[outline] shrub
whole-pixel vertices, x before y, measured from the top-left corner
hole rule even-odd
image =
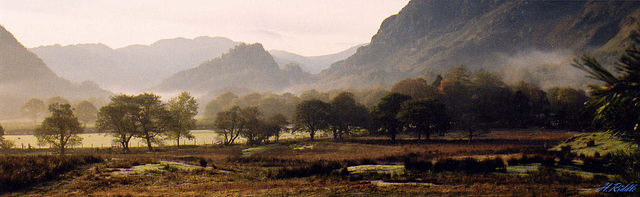
[[[281,168],[276,171],[269,174],[269,177],[279,179],[287,178],[306,177],[314,175],[330,175],[334,170],[339,169],[343,167],[340,163],[333,161],[326,161],[321,160],[313,162],[309,165],[305,166],[293,167],[294,168],[289,167],[285,167]]]
[[[551,167],[555,166],[555,157],[551,156],[543,156],[541,162],[542,166],[549,167]]]
[[[437,161],[433,166],[432,170],[436,172],[448,171],[457,172],[474,173],[497,172],[502,172],[506,171],[506,167],[502,158],[498,157],[494,159],[489,159],[481,161],[471,158],[466,158],[461,160],[449,159],[445,159]]]
[[[404,164],[406,170],[408,170],[420,172],[425,172],[429,170],[433,167],[433,165],[431,161],[427,161],[414,159],[405,159]]]
[[[507,161],[508,165],[512,166],[517,165],[526,164],[537,163],[541,163],[542,161],[542,157],[539,155],[528,155],[524,154],[521,158],[511,158]]]
[[[609,162],[609,161],[603,158],[589,157],[585,157],[585,158],[581,160],[583,161],[583,165],[581,166],[582,170],[592,172],[600,172],[607,173],[611,171],[606,167],[605,167]]]
[[[636,183],[640,181],[640,150],[636,149],[634,151],[628,152],[621,151],[615,152],[609,156],[610,158],[610,163],[605,166],[613,172],[618,175],[622,181],[629,183],[635,182]]]
[[[595,145],[595,140],[592,140],[588,141],[586,145],[588,146],[586,147],[594,147]]]
[[[63,156],[51,156],[40,155],[36,156],[8,156],[0,157],[0,193],[23,188],[45,181],[51,180],[66,172],[70,171],[82,165],[101,162],[104,160],[101,157],[93,155]]]
[[[201,167],[206,167],[208,162],[207,161],[206,159],[202,158],[200,158],[199,161]]]

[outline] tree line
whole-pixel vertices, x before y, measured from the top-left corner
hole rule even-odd
[[[305,132],[313,141],[319,132],[329,132],[335,140],[339,140],[354,133],[372,135],[387,135],[393,142],[400,133],[414,134],[418,139],[429,139],[434,134],[442,134],[451,129],[462,129],[469,132],[469,140],[478,131],[494,128],[518,128],[537,127],[580,130],[591,128],[589,115],[582,104],[589,99],[584,91],[566,87],[555,87],[545,91],[534,85],[522,82],[515,85],[509,85],[503,82],[499,75],[482,70],[471,72],[464,66],[458,66],[429,83],[424,78],[408,78],[397,83],[388,91],[377,89],[350,92],[346,91],[319,92],[314,90],[305,91],[299,96],[291,94],[255,93],[239,96],[229,92],[220,95],[206,104],[203,117],[199,124],[205,128],[212,129],[223,138],[222,144],[231,145],[240,137],[246,139],[248,144],[261,144],[273,138],[277,141],[283,132]],[[178,147],[181,139],[192,139],[191,129],[195,129],[198,104],[189,93],[183,92],[178,97],[172,98],[166,103],[161,101],[158,95],[147,93],[136,95],[119,95],[112,97],[111,101],[98,110],[89,102],[84,101],[72,108],[64,98],[51,98],[65,104],[54,103],[49,105],[50,116],[45,119],[36,134],[42,144],[49,144],[63,151],[63,147],[79,143],[78,135],[85,127],[76,122],[85,123],[95,121],[97,130],[111,133],[125,152],[129,152],[129,144],[132,138],[141,138],[151,151],[154,144],[166,139],[175,140]],[[24,111],[32,112],[44,102],[33,99],[25,104]],[[63,129],[56,121],[68,122]]]
[[[591,126],[591,116],[588,109],[584,108],[584,104],[589,98],[583,90],[576,89],[569,87],[553,87],[545,91],[535,84],[520,82],[514,85],[506,84],[499,75],[481,69],[474,72],[469,71],[465,66],[461,65],[451,69],[443,77],[439,75],[433,82],[429,83],[423,78],[408,78],[397,83],[392,87],[391,92],[399,93],[408,95],[415,99],[429,98],[438,100],[447,106],[447,114],[451,119],[451,126],[460,129],[518,128],[527,128],[532,127],[577,130],[588,130]]]
[[[475,132],[496,128],[526,128],[531,127],[582,130],[591,129],[591,112],[583,105],[589,98],[584,91],[567,87],[554,87],[545,91],[536,85],[522,82],[514,85],[505,84],[500,75],[482,70],[470,71],[464,66],[457,66],[430,82],[422,78],[408,78],[398,82],[389,91],[379,88],[357,91],[338,91],[321,92],[314,90],[305,91],[299,96],[293,94],[255,93],[239,96],[229,92],[222,94],[211,100],[205,106],[203,118],[197,123],[201,127],[215,130],[223,139],[222,144],[231,145],[240,137],[246,139],[248,144],[262,144],[273,138],[277,141],[283,132],[306,132],[313,141],[319,132],[328,132],[334,139],[339,140],[354,133],[370,135],[387,135],[394,142],[400,133],[412,134],[418,138],[430,139],[433,134],[444,134],[448,129],[468,130],[470,140]],[[78,143],[79,139],[70,136],[81,132],[85,127],[76,123],[95,123],[97,130],[111,133],[125,152],[129,152],[129,143],[132,138],[141,138],[151,151],[154,144],[166,139],[175,140],[178,147],[181,139],[192,139],[191,129],[196,128],[196,116],[198,112],[198,103],[189,93],[184,92],[165,103],[160,100],[160,96],[149,93],[134,95],[119,95],[112,97],[111,101],[97,110],[91,102],[83,101],[72,107],[66,99],[59,97],[48,99],[50,116],[45,118],[36,134],[42,144],[49,144],[60,149]],[[37,99],[31,99],[23,106],[23,113],[35,117],[43,112],[39,111],[44,102]],[[57,121],[69,122],[63,129]]]
[[[109,133],[115,137],[115,141],[123,148],[123,152],[130,152],[129,143],[132,138],[144,139],[149,151],[153,150],[152,144],[161,142],[162,138],[176,140],[177,146],[182,138],[194,138],[190,131],[195,128],[195,118],[198,108],[196,100],[188,92],[182,92],[179,96],[172,98],[165,103],[160,100],[160,96],[149,93],[145,93],[137,95],[129,95],[123,94],[112,97],[109,103],[99,109],[96,115],[96,127],[101,131]],[[63,155],[68,147],[79,144],[82,139],[79,135],[85,128],[76,114],[83,114],[66,103],[61,104],[56,102],[49,105],[48,109],[51,115],[46,117],[35,132],[39,145],[49,145],[57,150]]]

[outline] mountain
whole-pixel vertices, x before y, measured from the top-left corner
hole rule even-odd
[[[181,91],[189,91],[197,95],[228,88],[239,89],[250,89],[264,91],[279,91],[291,86],[293,78],[289,76],[297,76],[305,74],[298,65],[291,65],[286,69],[280,69],[272,56],[265,50],[261,44],[257,43],[255,44],[240,44],[219,57],[205,62],[194,68],[188,69],[177,73],[164,80],[161,84],[155,87],[154,91],[165,93],[173,93]]]
[[[345,59],[354,54],[358,48],[366,44],[361,44],[352,47],[346,50],[333,54],[318,56],[304,56],[289,52],[281,50],[269,50],[269,52],[274,58],[277,63],[282,67],[286,65],[291,63],[295,63],[300,65],[304,71],[316,74],[323,70],[327,68],[333,63],[337,61]]]
[[[59,77],[35,54],[31,52],[15,39],[16,38],[2,26],[0,26],[0,116],[5,117],[19,115],[19,108],[30,98],[35,98],[46,99],[53,96],[62,96],[68,99],[86,99],[90,97],[106,97],[112,94],[100,88],[94,83],[90,81],[85,81],[81,83],[73,83],[63,78]]]
[[[42,58],[47,65],[56,73],[73,81],[81,81],[90,79],[111,90],[128,92],[141,91],[160,83],[165,78],[172,74],[185,69],[194,67],[207,60],[218,56],[240,43],[226,38],[218,37],[198,37],[193,39],[178,38],[161,40],[149,45],[133,45],[122,48],[113,49],[103,44],[83,44],[63,46],[58,45],[37,47],[30,50]]]
[[[570,61],[576,55],[589,53],[605,57],[610,57],[623,49],[626,38],[630,31],[636,28],[640,17],[640,1],[540,1],[506,0],[412,0],[397,14],[389,17],[383,21],[377,33],[373,36],[369,45],[358,48],[356,53],[343,61],[336,62],[316,76],[315,89],[329,89],[349,87],[365,87],[373,85],[382,85],[386,87],[404,78],[439,74],[455,66],[463,64],[472,69],[483,68],[492,71],[503,71],[511,65],[524,64],[528,67],[533,67],[539,63],[546,61],[559,51],[570,51],[565,53],[569,62],[563,60],[555,69],[561,70],[568,69]],[[534,59],[534,62],[518,62],[522,59],[526,59],[532,54],[547,54]],[[517,68],[525,74],[535,75],[538,70],[531,68]],[[584,74],[574,71],[583,79]]]

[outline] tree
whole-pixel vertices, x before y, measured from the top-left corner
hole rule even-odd
[[[470,103],[459,103],[462,104],[467,104],[466,108],[459,108],[460,115],[469,114],[473,114],[477,115],[478,121],[486,127],[494,126],[492,127],[510,126],[513,121],[514,114],[519,113],[514,110],[516,110],[513,93],[502,80],[499,76],[490,72],[482,70],[478,70],[468,86],[468,91],[470,98]],[[459,115],[457,123],[464,124]]]
[[[78,118],[80,122],[81,122],[86,126],[87,123],[93,123],[96,121],[97,117],[98,110],[97,109],[91,102],[87,101],[81,101],[77,106],[75,111]]]
[[[395,93],[391,93],[381,99],[379,103],[375,105],[371,113],[371,116],[373,120],[373,125],[375,129],[387,134],[391,138],[392,142],[396,140],[396,135],[400,132],[403,127],[402,123],[397,117],[398,113],[401,109],[401,104],[406,101],[411,100],[411,97],[407,95]]]
[[[473,113],[467,113],[469,114],[464,114],[461,118],[461,122],[459,125],[460,129],[466,129],[467,131],[468,140],[468,144],[470,144],[477,131],[479,128],[479,119],[477,114]]]
[[[640,144],[640,98],[640,67],[640,35],[636,29],[630,36],[631,43],[622,56],[614,65],[614,69],[619,72],[617,76],[610,72],[593,57],[586,55],[576,60],[572,65],[587,72],[591,78],[601,81],[604,84],[593,84],[589,86],[592,98],[588,101],[587,106],[593,110],[594,117],[594,121],[598,123],[613,132],[614,135],[619,136],[636,144]]]
[[[138,130],[135,117],[139,113],[140,109],[134,100],[133,96],[126,95],[118,95],[111,98],[111,102],[101,108],[98,115],[96,126],[101,131],[111,133],[116,139],[114,140],[123,147],[123,152],[127,153],[130,152],[129,147],[129,143],[133,136],[137,135]]]
[[[47,105],[56,104],[54,103],[63,104],[70,104],[70,102],[66,99],[60,96],[56,96],[52,97],[48,99],[47,100]]]
[[[55,103],[48,106],[51,113],[51,116],[46,117],[40,128],[36,130],[35,135],[38,139],[38,143],[44,145],[48,144],[58,149],[60,154],[64,156],[65,150],[68,146],[80,144],[82,139],[79,135],[83,130],[80,123],[74,114],[69,104],[61,104]]]
[[[549,101],[547,98],[547,93],[540,88],[539,86],[521,81],[515,87],[516,92],[521,92],[525,94],[529,101],[529,115],[523,114],[519,115],[529,117],[529,121],[525,122],[530,126],[549,127],[549,116],[551,109]]]
[[[389,91],[386,90],[381,87],[374,87],[374,88],[366,90],[362,90],[355,93],[356,99],[357,100],[368,108],[372,107],[379,102],[381,98],[389,94]]]
[[[300,99],[305,100],[313,100],[315,99],[320,100],[324,102],[328,101],[330,99],[329,94],[316,91],[315,89],[311,89],[313,90],[308,90],[301,93],[300,95]]]
[[[5,134],[5,129],[0,124],[0,148],[5,149],[9,149],[14,145],[13,142],[10,141],[3,138],[5,137],[3,137]]]
[[[136,137],[144,139],[146,141],[149,151],[153,151],[152,143],[155,143],[159,141],[157,138],[159,136],[165,134],[169,126],[167,125],[165,120],[169,113],[164,104],[159,100],[160,96],[150,93],[145,93],[134,96],[134,100],[139,108],[139,113],[135,114],[134,119],[136,120],[138,127],[138,131],[135,136]]]
[[[235,106],[230,109],[225,111],[219,112],[218,113],[215,119],[214,126],[215,124],[215,132],[223,136],[224,138],[223,145],[229,145],[233,144],[235,140],[239,137],[240,133],[244,128],[243,121],[241,115],[241,109],[239,106]]]
[[[369,113],[367,109],[364,105],[357,103],[355,99],[353,94],[349,92],[341,92],[329,102],[331,109],[328,121],[329,126],[330,126],[333,133],[334,139],[342,139],[343,135],[347,134],[355,127],[366,127],[369,122]]]
[[[391,92],[403,94],[411,96],[413,99],[432,98],[438,98],[439,94],[437,87],[429,85],[427,81],[422,78],[418,78],[414,79],[408,78],[397,83],[391,88]],[[438,82],[438,86],[439,84],[441,82]]]
[[[203,116],[204,114],[204,122],[207,123],[211,123],[215,122],[216,117],[218,113],[225,110],[230,108],[233,101],[238,99],[237,95],[231,92],[226,92],[209,101],[206,105],[204,109]],[[214,126],[212,125],[206,125],[209,126]]]
[[[195,116],[197,115],[198,105],[195,99],[187,92],[182,92],[179,96],[171,99],[168,104],[168,109],[170,117],[166,119],[168,122],[164,123],[170,125],[167,134],[168,138],[171,139],[176,140],[177,147],[179,147],[181,138],[193,139],[194,137],[190,132],[190,130],[194,129],[196,124]]]
[[[37,123],[37,119],[42,116],[42,114],[46,111],[46,107],[47,107],[43,101],[39,99],[33,98],[32,98],[25,103],[21,109],[21,113],[26,116],[30,117],[33,119],[34,123]]]
[[[590,126],[591,117],[584,111],[585,107],[584,103],[588,101],[589,99],[585,92],[581,90],[574,89],[570,87],[553,87],[548,90],[547,97],[551,107],[551,118],[553,118],[552,125],[563,129],[581,130]]]
[[[289,123],[286,118],[283,114],[277,113],[267,118],[264,122],[263,128],[264,132],[268,134],[269,136],[273,136],[275,137],[275,141],[278,142],[280,135],[283,131],[287,129],[287,127],[286,127]]]
[[[407,101],[401,104],[401,108],[396,117],[409,128],[416,132],[419,140],[422,133],[426,134],[426,139],[429,140],[431,133],[436,131],[441,132],[445,131],[450,119],[447,117],[445,105],[434,99],[419,99],[417,100],[413,100]]]
[[[460,122],[461,116],[464,114],[469,113],[469,110],[473,109],[473,105],[471,87],[471,82],[469,72],[465,66],[461,65],[453,68],[445,75],[445,79],[441,83],[439,87],[441,95],[441,100],[447,107],[448,114],[452,119],[454,123]]]
[[[314,140],[315,135],[317,131],[326,128],[328,125],[328,119],[331,112],[331,107],[329,104],[317,99],[313,99],[311,100],[306,100],[297,105],[294,117],[294,122],[297,128],[298,128],[305,132],[309,133],[310,137],[310,140]]]
[[[247,139],[247,144],[252,145],[258,144],[267,139],[268,139],[269,135],[261,130],[263,127],[263,120],[259,119],[261,113],[257,106],[252,106],[243,109],[242,108],[240,112],[241,118],[241,130],[240,135]]]
[[[433,81],[431,85],[436,88],[438,88],[440,85],[443,79],[444,78],[440,75],[437,75],[436,79]]]

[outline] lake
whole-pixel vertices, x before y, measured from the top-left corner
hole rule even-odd
[[[82,137],[82,141],[80,145],[74,146],[76,148],[104,148],[118,146],[118,142],[114,142],[114,138],[111,134],[95,133],[86,133],[79,136]],[[195,138],[191,140],[185,138],[181,140],[181,145],[197,145],[220,144],[223,138],[212,130],[192,130],[191,132]],[[14,148],[27,148],[31,145],[31,148],[49,148],[49,146],[38,146],[37,139],[34,135],[5,135],[4,138],[14,142],[15,146]],[[146,142],[140,138],[132,138],[130,142],[130,147],[146,147]],[[289,132],[281,135],[280,139],[287,139],[302,138],[306,136],[306,135],[298,133],[290,134]],[[171,146],[175,146],[175,140],[164,140],[164,145]],[[240,137],[234,143],[244,143],[246,140]]]

